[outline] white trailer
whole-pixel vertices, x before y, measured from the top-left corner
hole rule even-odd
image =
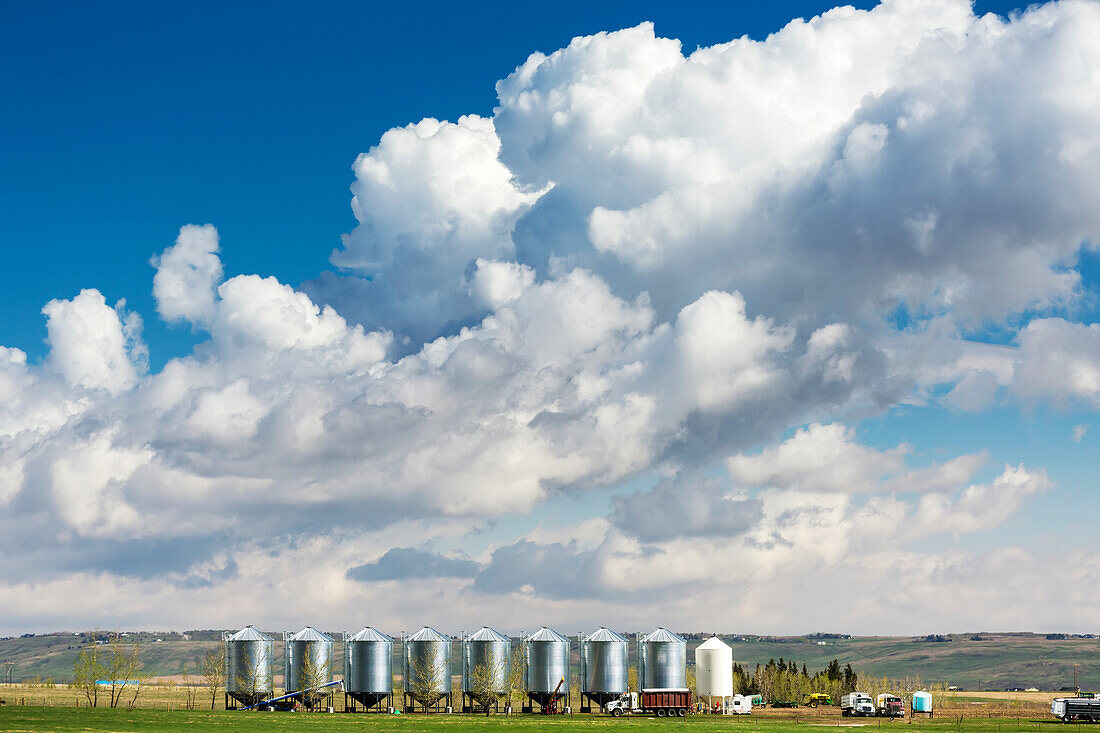
[[[842,716],[865,716],[870,717],[875,715],[875,707],[874,702],[868,694],[863,692],[853,692],[845,695],[841,698],[840,705]]]
[[[1080,698],[1054,698],[1051,704],[1051,714],[1065,723],[1078,722],[1095,722],[1100,721],[1100,699]]]

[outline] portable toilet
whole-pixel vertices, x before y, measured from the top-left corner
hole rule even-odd
[[[924,691],[917,691],[912,695],[911,709],[913,713],[926,713],[931,717],[933,713],[932,695]]]

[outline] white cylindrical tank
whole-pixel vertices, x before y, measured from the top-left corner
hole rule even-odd
[[[698,697],[710,700],[733,696],[732,664],[733,660],[732,648],[716,637],[711,637],[695,649],[696,673],[696,688]]]

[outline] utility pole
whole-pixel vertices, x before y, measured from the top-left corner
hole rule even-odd
[[[1080,689],[1078,683],[1078,664],[1074,664],[1074,688],[1078,695],[1080,693]]]

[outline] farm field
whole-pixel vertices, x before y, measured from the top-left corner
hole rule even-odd
[[[990,718],[1045,717],[1048,713],[1051,699],[1058,694],[1049,692],[1041,693],[965,692],[945,693],[937,711],[938,717]],[[0,707],[0,716],[10,710],[24,707],[63,708],[85,708],[87,704],[81,694],[65,685],[13,685],[1,684],[0,699],[7,703]],[[202,688],[190,688],[173,685],[147,685],[141,692],[136,704],[137,708],[181,713],[210,711],[210,696],[204,696]],[[798,722],[807,720],[831,724],[840,720],[839,708],[835,706],[825,706],[814,709],[803,707],[790,709],[778,708],[756,708],[752,719],[778,719]],[[334,705],[338,713],[343,710],[343,696],[339,694],[334,697]],[[222,711],[224,698],[220,693],[216,700],[216,711]],[[527,719],[531,716],[517,716],[513,719]],[[189,692],[193,697],[188,709]]]
[[[955,718],[920,719],[893,722],[870,720],[856,722],[820,716],[784,717],[776,715],[740,717],[696,716],[673,720],[643,717],[615,719],[602,716],[584,716],[547,718],[542,716],[379,716],[290,713],[251,713],[145,710],[120,710],[26,707],[0,707],[0,733],[47,731],[62,733],[81,731],[99,732],[186,731],[330,731],[368,730],[379,733],[419,733],[426,730],[444,733],[466,733],[470,731],[521,731],[525,733],[621,730],[628,731],[660,731],[690,728],[701,731],[730,729],[744,733],[811,733],[822,728],[860,728],[868,731],[895,728],[911,733],[1051,733],[1065,729],[1056,720],[1039,717],[1013,719]]]

